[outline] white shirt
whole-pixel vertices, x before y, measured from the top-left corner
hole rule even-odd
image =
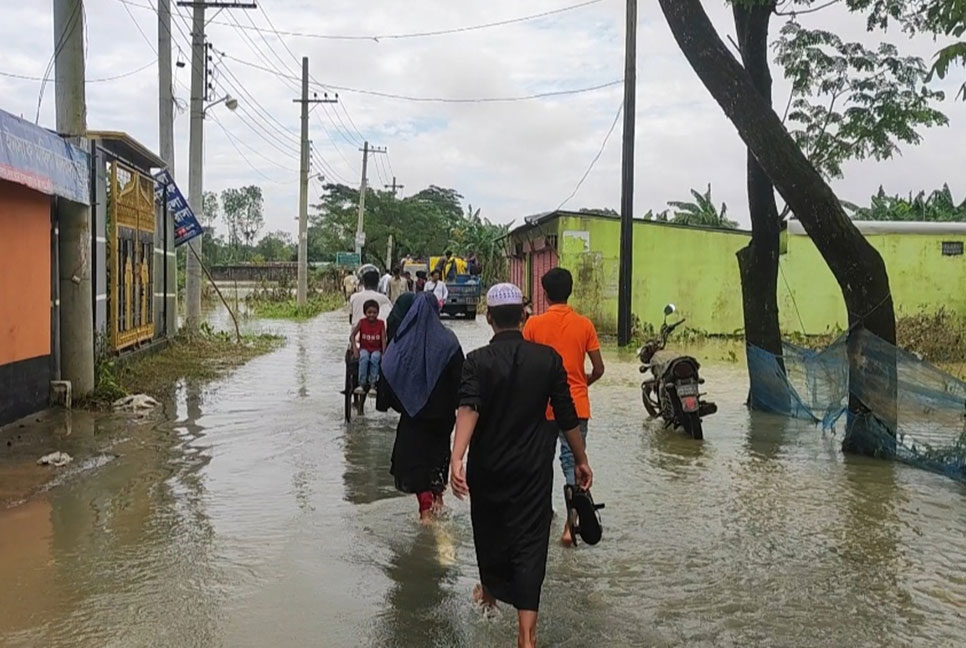
[[[443,281],[436,282],[430,280],[425,284],[424,291],[433,293],[441,304],[445,304],[448,298],[448,289]]]
[[[387,272],[380,280],[378,287],[378,291],[383,294],[388,294],[390,281],[392,280],[392,275]]]
[[[354,324],[365,318],[364,307],[365,302],[372,300],[378,303],[380,307],[380,311],[379,318],[385,322],[392,309],[392,304],[388,298],[380,292],[369,290],[363,290],[352,295],[349,300],[351,323]]]

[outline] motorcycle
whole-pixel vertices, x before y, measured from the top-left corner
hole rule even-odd
[[[644,406],[651,418],[661,417],[666,427],[676,426],[683,429],[692,439],[703,440],[702,418],[718,411],[716,403],[701,400],[706,394],[700,392],[700,385],[705,384],[699,373],[700,365],[695,358],[665,350],[668,338],[675,329],[684,323],[684,318],[668,326],[667,317],[676,311],[674,304],[668,304],[664,310],[664,320],[661,326],[659,337],[648,342],[639,350],[638,355],[641,362],[640,373],[652,373],[642,384],[642,398]]]

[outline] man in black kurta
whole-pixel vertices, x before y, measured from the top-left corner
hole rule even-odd
[[[478,597],[487,604],[499,600],[509,603],[519,610],[519,646],[534,645],[536,618],[545,571],[552,516],[553,463],[556,449],[556,431],[549,432],[544,423],[547,401],[551,403],[559,427],[580,450],[575,452],[578,484],[589,489],[592,479],[562,359],[552,348],[524,341],[519,329],[523,311],[521,291],[510,284],[498,284],[488,292],[488,320],[496,333],[489,345],[471,352],[465,361],[460,392],[460,404],[451,463],[452,488],[458,498],[470,493],[473,533],[482,586]],[[469,444],[469,463],[464,477],[463,456]]]

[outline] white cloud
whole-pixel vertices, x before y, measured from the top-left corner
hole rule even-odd
[[[492,219],[507,221],[555,207],[571,192],[599,148],[623,95],[620,86],[585,94],[535,101],[483,104],[419,103],[344,92],[339,95],[355,127],[340,107],[317,107],[310,123],[314,148],[342,180],[357,184],[361,165],[355,126],[375,145],[389,147],[390,160],[370,161],[371,183],[381,185],[395,172],[407,193],[432,184],[454,187]],[[537,21],[451,35],[401,40],[351,41],[285,37],[296,57],[310,56],[312,76],[324,83],[415,96],[461,97],[512,96],[593,85],[619,79],[623,74],[623,2],[609,1]],[[716,201],[727,201],[731,212],[745,222],[744,147],[679,52],[656,3],[640,3],[637,104],[636,210],[643,213],[713,182]],[[299,114],[295,103],[299,84],[226,60],[217,80],[239,97],[242,107],[235,115],[220,107],[213,109],[220,123],[242,142],[239,147],[257,171],[243,160],[214,120],[206,123],[206,188],[213,190],[250,183],[262,185],[266,199],[266,231],[296,229]],[[566,1],[461,3],[420,0],[391,2],[260,0],[260,4],[278,29],[331,34],[406,33],[478,24],[558,8]],[[890,162],[850,164],[836,187],[847,199],[862,202],[883,183],[890,193],[931,189],[948,180],[959,197],[966,191],[960,169],[966,136],[966,103],[946,101],[951,126],[927,133],[922,146],[905,148],[902,156]],[[150,43],[144,40],[119,0],[87,1],[88,78],[105,77],[135,69],[155,57],[156,19],[150,9],[128,7]],[[89,127],[124,131],[157,150],[157,80],[153,67],[122,80],[89,85],[88,98]],[[0,27],[0,71],[42,76],[55,41],[49,7],[22,5],[8,10]],[[299,64],[274,35],[239,30],[233,23],[269,28],[262,10],[221,12],[207,29],[213,46],[235,58],[298,75]],[[570,207],[620,205],[620,125]],[[0,108],[33,119],[40,83],[0,77]],[[834,10],[802,20],[834,26],[848,38],[867,39],[861,20]],[[187,187],[188,114],[181,113],[176,122],[177,177]],[[729,10],[720,2],[704,4],[723,35],[732,32]],[[904,50],[929,58],[937,46],[929,38],[903,43]],[[178,21],[174,51],[188,61],[187,24]],[[53,87],[47,88],[40,123],[53,126]],[[190,66],[177,70],[177,95],[187,101]],[[775,102],[786,96],[789,88],[776,72]]]

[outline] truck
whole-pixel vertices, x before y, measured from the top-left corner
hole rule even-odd
[[[442,314],[452,317],[462,316],[469,319],[475,319],[482,289],[480,277],[469,274],[467,270],[467,265],[464,260],[454,257],[452,261],[455,265],[456,271],[455,278],[445,282],[448,292],[448,297],[441,310]],[[428,271],[436,268],[444,257],[439,256],[429,258]]]

